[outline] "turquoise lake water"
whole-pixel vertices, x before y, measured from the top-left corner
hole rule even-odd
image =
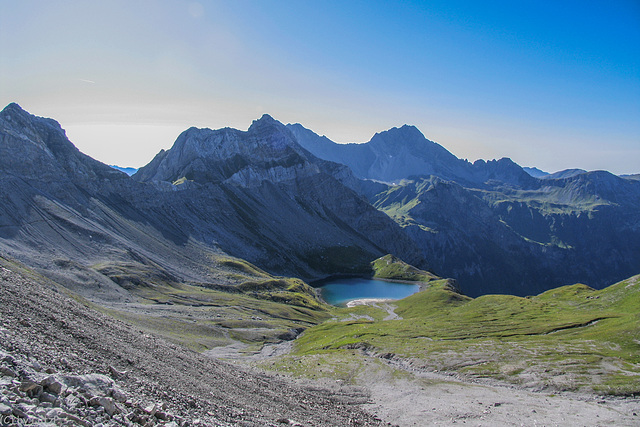
[[[401,299],[419,291],[419,285],[412,284],[398,283],[372,279],[354,278],[348,278],[346,279],[336,279],[324,282],[319,288],[323,299],[328,303],[334,305],[344,305],[351,300],[367,298]]]

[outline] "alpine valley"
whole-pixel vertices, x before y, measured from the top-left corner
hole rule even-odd
[[[429,384],[440,393],[467,393],[466,413],[492,424],[508,424],[511,411],[492,406],[494,414],[472,401],[489,389],[459,389],[451,381],[486,378],[520,388],[518,393],[506,392],[499,399],[520,398],[537,408],[535,392],[547,390],[625,396],[628,400],[589,411],[577,400],[562,396],[541,419],[550,421],[573,412],[602,416],[604,422],[633,425],[640,372],[640,280],[632,275],[640,273],[640,178],[599,171],[570,170],[551,174],[521,167],[509,159],[469,162],[458,158],[411,126],[390,129],[361,144],[337,144],[297,124],[285,125],[265,114],[246,130],[190,128],[132,176],[80,153],[55,120],[34,116],[12,102],[0,114],[0,278],[2,284],[0,342],[0,414],[38,422],[49,418],[82,425],[381,425],[391,422],[407,426],[424,416],[412,402],[400,398],[407,389],[435,407],[440,404],[424,389]],[[402,300],[343,308],[328,306],[309,283],[335,276],[371,277],[420,283],[422,291]],[[448,416],[426,422],[462,419],[453,406],[442,406]],[[527,424],[531,405],[514,411]],[[232,365],[216,359],[231,359],[249,367]]]

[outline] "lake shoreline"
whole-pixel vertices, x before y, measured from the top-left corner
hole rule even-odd
[[[369,300],[373,303],[387,301],[398,300],[422,291],[426,288],[426,283],[415,282],[400,280],[390,280],[377,278],[359,277],[351,277],[347,278],[335,279],[331,281],[325,281],[323,285],[315,288],[321,299],[330,305],[351,307],[362,304],[353,303],[353,301]]]
[[[362,299],[357,299],[351,300],[346,303],[346,307],[351,308],[360,305],[372,305],[377,303],[381,303],[393,301],[397,301],[396,300],[388,298],[360,298]]]

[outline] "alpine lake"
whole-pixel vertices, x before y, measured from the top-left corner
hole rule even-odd
[[[386,299],[395,300],[404,298],[413,294],[420,290],[420,285],[364,278],[337,278],[323,281],[314,285],[320,292],[321,297],[329,304],[336,306],[344,306],[351,301],[365,299]]]

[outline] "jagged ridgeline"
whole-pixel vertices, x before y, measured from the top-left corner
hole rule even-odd
[[[171,149],[161,152],[132,178],[77,151],[56,121],[33,116],[12,103],[0,113],[0,196],[0,249],[3,254],[46,273],[77,291],[91,290],[105,298],[127,299],[126,287],[151,283],[170,286],[180,283],[223,287],[288,275],[309,281],[336,274],[370,275],[370,262],[388,253],[443,277],[456,277],[463,292],[471,296],[495,292],[529,295],[564,284],[580,282],[599,288],[637,273],[640,262],[640,181],[603,172],[579,172],[534,178],[510,160],[471,163],[457,158],[410,125],[377,134],[366,144],[336,144],[298,125],[284,125],[265,114],[246,131],[225,128],[218,130],[190,128],[180,135]],[[266,276],[231,267],[227,259],[255,264]]]
[[[182,134],[171,149],[160,153],[132,178],[79,152],[56,121],[31,115],[12,103],[0,113],[0,183],[0,252],[42,272],[77,291],[109,299],[127,299],[127,289],[188,284],[222,287],[271,280],[273,274],[312,280],[334,274],[369,274],[371,261],[390,252],[410,262],[423,263],[423,257],[401,227],[356,192],[359,183],[346,166],[320,160],[301,147],[284,125],[265,115],[245,132],[231,129],[212,130],[191,128]],[[296,286],[278,281],[285,290]],[[243,259],[260,267],[260,272]]]

